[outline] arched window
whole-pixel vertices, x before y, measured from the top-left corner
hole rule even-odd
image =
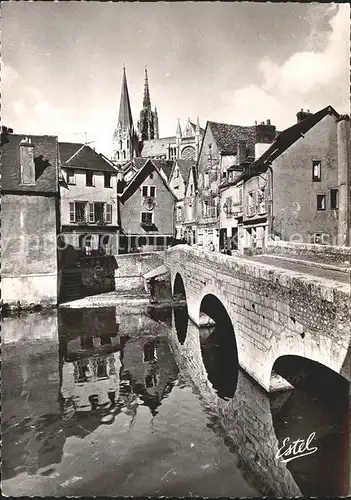
[[[120,155],[118,151],[117,150],[116,155],[117,160],[121,159],[120,158]]]
[[[130,146],[130,142],[128,138],[127,140],[127,148],[128,150]]]
[[[121,150],[123,146],[122,141],[121,139],[119,142],[119,147]]]
[[[126,159],[126,151],[123,151],[123,159]]]

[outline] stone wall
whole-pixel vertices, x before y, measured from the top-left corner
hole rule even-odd
[[[351,258],[351,247],[346,247],[327,245],[322,245],[310,243],[304,243],[281,241],[270,241],[266,249],[266,253],[276,254],[302,258],[313,258],[321,260],[325,263],[336,264],[343,264],[347,265],[350,264]]]
[[[19,300],[22,307],[27,307],[31,304],[51,305],[57,303],[57,287],[56,202],[55,197],[14,195],[3,194],[1,200],[2,215],[1,224],[1,297],[4,303],[14,306]]]
[[[92,257],[80,259],[79,267],[81,271],[81,282],[84,295],[92,295],[102,293],[110,292],[115,290],[115,283],[114,274],[117,267],[117,262],[115,257],[111,256],[104,256],[102,257]]]
[[[152,270],[162,265],[164,261],[164,251],[159,252],[141,253],[135,253],[119,255],[117,257],[117,263],[118,267],[115,271],[115,290],[118,292],[123,292],[131,290],[137,290],[144,291],[144,284],[143,275]]]
[[[213,295],[220,300],[231,318],[237,342],[239,363],[256,381],[268,391],[273,364],[280,356],[293,355],[304,357],[322,364],[349,379],[349,368],[344,366],[350,343],[349,314],[350,291],[348,285],[333,281],[278,268],[260,263],[245,261],[239,258],[179,245],[165,252],[165,265],[171,270],[172,290],[177,273],[183,278],[189,315],[195,323],[199,324],[201,302],[206,295]]]

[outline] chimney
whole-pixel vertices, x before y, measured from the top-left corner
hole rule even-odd
[[[245,162],[246,158],[246,141],[244,140],[238,140],[237,147],[237,164],[240,165]]]
[[[34,146],[30,138],[24,137],[21,141],[19,145],[20,151],[20,157],[21,179],[21,184],[30,185],[35,185],[35,174],[34,151]]]
[[[258,125],[255,126],[256,135],[255,142],[255,159],[259,158],[269,147],[274,141],[276,136],[276,127],[271,124],[271,120],[267,118],[266,123],[262,122]]]
[[[297,119],[297,123],[301,122],[303,120],[312,115],[313,114],[309,111],[311,110],[304,111],[302,108],[296,115]]]

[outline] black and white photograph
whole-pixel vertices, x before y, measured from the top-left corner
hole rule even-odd
[[[351,253],[350,11],[349,3],[215,2],[23,1],[1,1],[1,230],[1,492],[4,497],[270,498],[348,497],[351,493],[351,435],[350,388],[351,366],[350,289]]]

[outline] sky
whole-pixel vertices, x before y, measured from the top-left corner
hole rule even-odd
[[[178,117],[183,128],[188,118],[195,122],[198,115],[202,128],[208,120],[231,124],[248,125],[268,119],[281,130],[296,122],[296,113],[302,108],[315,112],[330,104],[341,114],[350,112],[349,58],[350,42],[350,9],[349,4],[217,2],[104,3],[100,2],[2,2],[2,101],[2,123],[18,133],[58,135],[60,140],[76,142],[93,141],[96,150],[110,156],[112,152],[112,136],[118,116],[122,70],[125,63],[134,123],[136,127],[142,104],[145,64],[148,69],[152,105],[157,107],[161,137],[175,135]]]

